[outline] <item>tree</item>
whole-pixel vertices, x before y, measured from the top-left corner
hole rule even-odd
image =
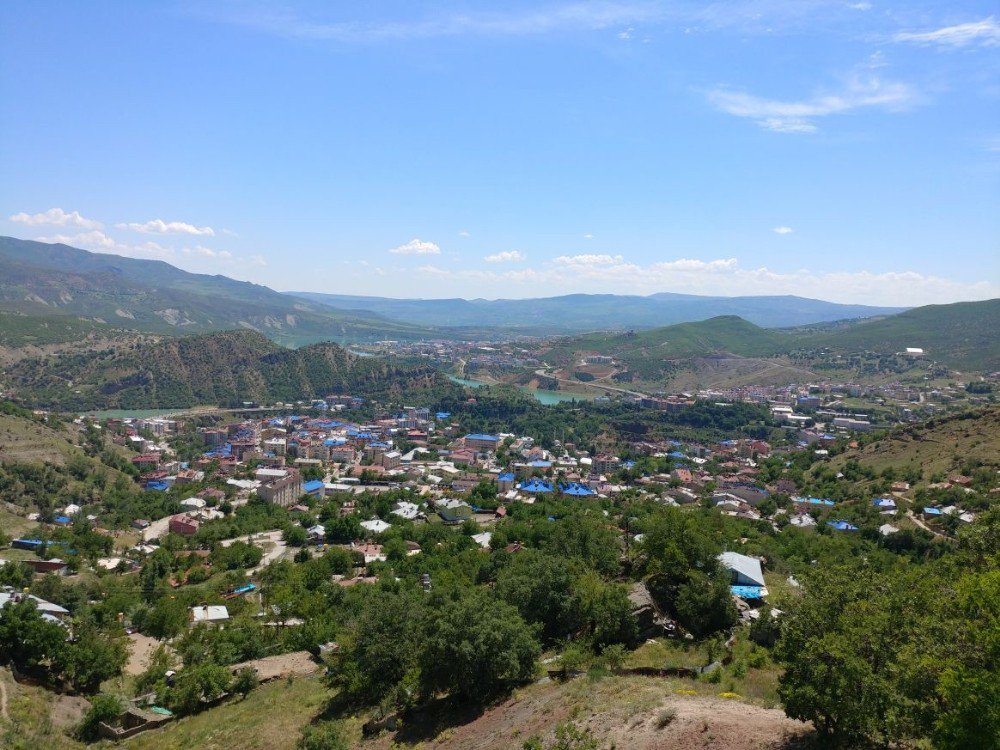
[[[330,676],[332,685],[343,690],[346,696],[352,700],[376,703],[396,698],[397,688],[411,670],[415,669],[419,645],[417,640],[424,603],[413,594],[406,592],[400,593],[376,589],[370,592],[352,629],[341,639],[341,653]]]
[[[499,598],[517,607],[524,620],[541,625],[543,637],[550,642],[563,638],[579,628],[581,621],[581,604],[573,589],[573,577],[566,561],[560,558],[533,550],[525,550],[511,557],[508,565],[499,571],[496,581],[496,592]]]
[[[105,694],[101,694],[91,699],[91,705],[77,729],[76,736],[87,743],[99,739],[98,728],[101,722],[110,723],[115,721],[123,712],[122,704],[116,696]]]
[[[200,709],[203,703],[216,700],[229,690],[232,681],[229,670],[225,667],[210,663],[186,668],[180,672],[168,694],[168,705],[176,712],[183,715],[193,713]]]
[[[687,581],[679,587],[675,607],[678,622],[694,636],[700,638],[731,627],[737,623],[738,615],[728,584],[721,577],[711,578],[697,569],[689,572]]]
[[[61,650],[56,666],[76,689],[87,692],[94,690],[104,681],[120,673],[127,660],[127,650],[123,639],[114,639],[99,631],[91,625],[85,625],[80,627],[72,644]]]
[[[0,659],[9,659],[20,667],[33,667],[46,662],[57,660],[66,647],[67,630],[64,626],[44,619],[33,600],[25,596],[21,601],[7,603],[0,612]]]
[[[532,631],[513,606],[498,600],[480,589],[446,605],[429,618],[424,631],[424,646],[419,658],[421,683],[426,693],[447,692],[475,702],[484,702],[520,682],[530,679],[541,651]]]
[[[258,686],[259,682],[256,670],[247,666],[236,671],[233,678],[232,687],[233,692],[237,693],[243,696],[247,695]]]

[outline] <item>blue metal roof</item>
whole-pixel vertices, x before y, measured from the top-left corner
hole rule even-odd
[[[923,507],[923,513],[929,515],[942,515],[942,511],[940,508],[928,507]]]
[[[562,483],[559,485],[560,489],[565,495],[578,497],[589,496],[596,494],[593,490],[586,486],[576,482],[570,482],[568,483]]]
[[[315,492],[315,491],[323,489],[325,487],[325,483],[320,480],[313,480],[303,483],[303,491],[307,493]]]
[[[498,436],[486,434],[469,434],[464,437],[468,439],[486,441],[498,442],[499,440]]]
[[[828,521],[827,525],[832,527],[837,530],[846,531],[857,531],[858,527],[846,521],[842,520],[835,521]]]
[[[526,492],[535,493],[549,493],[553,491],[553,486],[552,482],[544,481],[537,478],[521,482],[518,486],[518,489]]]
[[[499,474],[498,481],[505,481],[509,482],[514,480],[515,476],[513,473],[508,472]]]

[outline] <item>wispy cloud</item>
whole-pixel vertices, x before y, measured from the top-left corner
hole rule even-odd
[[[794,229],[790,227],[786,226],[778,226],[773,229],[773,233],[774,232],[780,235],[787,235],[793,233]]]
[[[242,25],[288,37],[343,42],[372,42],[430,38],[463,35],[492,35],[515,36],[535,35],[567,29],[599,30],[663,18],[665,9],[656,2],[611,2],[599,0],[592,2],[577,2],[538,8],[497,12],[453,12],[409,20],[376,22],[328,21],[303,14],[289,8],[276,9],[272,7],[241,7],[240,12],[216,17],[216,20]]]
[[[893,40],[899,42],[907,42],[928,45],[935,45],[943,47],[966,47],[975,45],[990,46],[997,46],[1000,42],[1000,24],[992,16],[982,20],[949,26],[933,30],[921,32],[906,31],[895,34]]]
[[[103,225],[100,221],[84,218],[78,211],[67,212],[60,208],[52,208],[44,212],[33,214],[21,212],[8,217],[10,221],[31,226],[42,226],[47,225],[51,226],[70,227],[93,230],[103,229]]]
[[[508,251],[504,251],[485,256],[484,260],[489,263],[499,263],[523,261],[527,258],[524,254],[517,250],[512,250]]]
[[[893,111],[901,110],[913,104],[918,99],[915,93],[908,85],[898,82],[884,81],[876,76],[852,76],[839,92],[819,94],[801,101],[788,101],[765,98],[743,92],[722,88],[708,92],[708,100],[720,110],[732,115],[753,120],[759,126],[768,130],[784,133],[815,133],[819,128],[815,121],[826,116],[846,114],[859,109],[875,108]]]
[[[153,234],[186,234],[200,236],[215,236],[215,230],[210,226],[198,227],[187,222],[175,221],[166,222],[160,219],[156,219],[145,222],[116,223],[117,228],[130,230],[142,233]]]
[[[435,243],[414,238],[414,239],[406,243],[393,248],[389,249],[389,253],[401,255],[439,255],[441,251],[440,247]]]

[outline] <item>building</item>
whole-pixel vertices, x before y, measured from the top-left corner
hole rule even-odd
[[[190,622],[194,625],[201,623],[213,624],[228,621],[229,615],[227,607],[223,605],[207,605],[205,606],[198,606],[190,608]]]
[[[482,434],[470,434],[465,436],[464,441],[465,448],[477,452],[495,452],[500,442],[499,437],[494,435]]]
[[[723,552],[718,558],[721,565],[730,572],[731,578],[730,583],[733,594],[745,599],[760,599],[767,595],[766,584],[759,559],[732,552]]]
[[[168,529],[170,533],[174,533],[183,536],[192,536],[197,533],[200,527],[200,521],[191,515],[182,513],[171,517],[168,524]]]
[[[259,468],[254,477],[261,483],[257,490],[258,497],[266,501],[286,507],[294,505],[303,493],[301,475],[297,469],[289,467],[290,468]]]

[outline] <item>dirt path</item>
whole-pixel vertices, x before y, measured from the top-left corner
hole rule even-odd
[[[5,720],[10,720],[7,707],[7,695],[5,683],[5,678],[2,676],[7,673],[5,671],[0,674],[0,716]]]

